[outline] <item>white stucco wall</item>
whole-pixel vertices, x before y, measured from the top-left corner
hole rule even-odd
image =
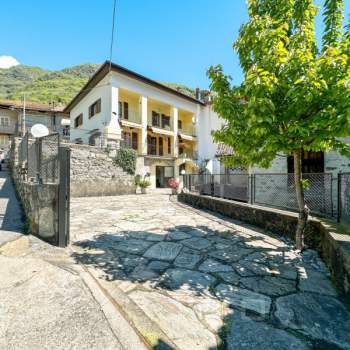
[[[70,135],[70,139],[73,143],[75,139],[80,138],[83,140],[83,143],[87,144],[89,140],[90,135],[89,131],[96,129],[102,130],[105,123],[107,123],[110,118],[110,95],[111,87],[109,84],[108,77],[106,77],[94,88],[71,110],[70,115],[70,122],[71,128]],[[97,114],[91,118],[89,118],[89,108],[97,99],[101,98],[101,112]],[[80,127],[76,128],[74,126],[74,119],[83,112],[83,123]]]
[[[200,160],[209,160],[206,167],[209,172],[219,174],[220,172],[220,161],[216,158],[217,144],[213,142],[212,132],[221,128],[223,121],[216,112],[215,113],[210,105],[206,106],[200,106],[200,117],[198,120],[198,154]]]

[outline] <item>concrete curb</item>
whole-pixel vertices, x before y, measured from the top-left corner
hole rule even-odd
[[[113,306],[128,325],[143,341],[143,348],[136,348],[140,349],[175,350],[180,350],[173,342],[160,328],[155,322],[151,320],[137,304],[129,298],[127,294],[114,284],[110,282],[102,280],[101,281],[97,280],[89,270],[84,265],[84,269],[96,283],[103,292],[108,300]]]
[[[121,346],[126,350],[147,350],[151,349],[146,343],[144,339],[140,336],[133,326],[125,317],[116,306],[118,305],[114,299],[101,285],[85,266],[81,265],[77,265],[76,270],[84,283],[90,290],[94,298],[100,306],[106,318],[110,325],[112,331],[120,343]]]

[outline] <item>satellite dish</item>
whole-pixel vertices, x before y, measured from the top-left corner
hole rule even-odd
[[[43,137],[49,135],[49,131],[47,127],[45,125],[41,124],[36,124],[32,126],[30,132],[31,130],[31,133],[34,138],[38,138]]]

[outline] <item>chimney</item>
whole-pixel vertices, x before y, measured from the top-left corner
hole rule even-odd
[[[200,100],[201,98],[201,92],[199,88],[196,88],[195,91],[195,96],[197,100]]]

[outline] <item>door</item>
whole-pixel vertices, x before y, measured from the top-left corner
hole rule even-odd
[[[165,186],[165,176],[164,178],[165,172],[165,168],[162,166],[156,166],[156,187],[159,188],[164,188]]]

